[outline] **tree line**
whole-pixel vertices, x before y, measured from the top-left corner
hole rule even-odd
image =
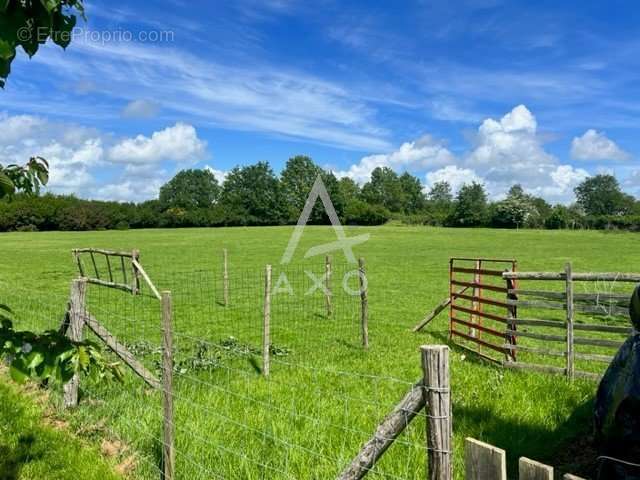
[[[454,195],[448,182],[437,182],[426,192],[418,178],[406,172],[399,174],[387,167],[377,167],[372,173],[368,182],[361,186],[349,178],[336,178],[334,174],[321,168],[307,156],[297,156],[288,160],[284,169],[278,177],[267,162],[233,168],[221,184],[209,170],[191,169],[182,171],[161,187],[158,199],[137,203],[85,200],[73,196],[48,194],[41,196],[18,195],[0,200],[0,231],[88,230],[173,227],[202,227],[294,224],[297,220],[318,175],[322,178],[338,215],[343,223],[355,225],[378,225],[394,220],[409,224],[461,227],[534,228],[562,229],[567,228],[612,228],[640,230],[640,201],[622,191],[615,176],[603,174],[590,177],[575,188],[576,202],[570,206],[550,204],[543,199],[526,193],[520,185],[512,186],[503,200],[489,201],[485,187],[479,183],[466,184]],[[319,200],[311,211],[310,224],[327,224],[329,219]]]

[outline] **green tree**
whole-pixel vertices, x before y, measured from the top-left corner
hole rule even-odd
[[[497,202],[491,206],[491,223],[493,226],[507,228],[518,228],[524,225],[532,214],[532,206],[525,197],[509,197],[501,201]]]
[[[518,228],[529,224],[538,214],[535,206],[533,197],[525,193],[521,185],[515,184],[509,190],[506,199],[492,204],[490,208],[491,212],[491,225],[503,228]]]
[[[341,195],[345,203],[348,205],[353,201],[359,199],[361,194],[360,188],[356,182],[352,179],[348,177],[342,177],[338,182],[338,186]]]
[[[324,170],[314,163],[310,157],[299,155],[289,159],[281,174],[281,181],[283,194],[288,210],[288,222],[296,222],[302,211],[313,186],[318,176],[320,176],[325,186],[338,215],[343,216],[345,201],[339,186],[339,182],[332,173]],[[316,224],[326,224],[329,220],[321,201],[317,200],[312,211],[309,222]]]
[[[234,168],[227,176],[223,185],[220,202],[224,210],[232,219],[232,223],[259,225],[264,224],[279,224],[284,222],[286,218],[286,206],[280,182],[267,162],[260,162],[254,165]]]
[[[429,201],[431,202],[443,204],[450,204],[453,200],[452,190],[450,184],[446,181],[441,181],[433,184],[427,196]]]
[[[600,174],[586,179],[574,189],[577,199],[577,203],[584,211],[588,215],[617,215],[624,214],[629,205],[627,196],[620,189],[619,183],[614,176],[606,174]]]
[[[487,219],[487,197],[483,185],[474,181],[473,183],[462,186],[456,197],[453,212],[453,224],[460,226],[471,227],[484,225]]]
[[[324,173],[322,169],[314,163],[312,159],[307,156],[299,155],[289,159],[286,164],[281,174],[282,190],[287,207],[288,213],[288,218],[290,222],[295,222],[302,211],[316,178]],[[310,219],[314,224],[322,218],[322,207],[316,203]]]
[[[220,194],[220,187],[214,175],[210,170],[202,169],[189,169],[181,171],[160,188],[159,199],[161,205],[164,210],[171,208],[179,208],[190,210],[210,207],[216,203]]]
[[[436,225],[444,225],[452,214],[453,198],[451,187],[449,183],[445,181],[441,181],[433,184],[427,195],[426,208],[430,218],[430,223]]]
[[[423,210],[425,206],[425,197],[423,191],[423,187],[419,179],[407,172],[405,172],[399,177],[399,181],[402,190],[404,203],[403,208],[404,212],[408,214],[414,214]]]
[[[57,45],[63,48],[67,47],[71,40],[71,33],[77,22],[76,13],[84,17],[83,0],[1,0],[0,5],[0,87],[4,87],[6,79],[10,73],[12,62],[16,55],[16,48],[21,47],[31,57],[37,53],[39,46],[46,43],[49,38]]]
[[[372,172],[370,181],[365,184],[362,189],[362,198],[368,203],[372,205],[380,205],[393,212],[401,212],[405,203],[404,192],[397,174],[390,167],[377,167]]]
[[[323,173],[322,169],[314,163],[310,157],[302,155],[298,155],[289,159],[286,164],[281,174],[281,180],[285,199],[295,211],[300,212],[304,206],[310,191],[318,175]]]

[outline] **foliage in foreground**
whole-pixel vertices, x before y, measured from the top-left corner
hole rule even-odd
[[[119,363],[109,362],[104,358],[98,345],[90,341],[74,342],[59,332],[51,330],[40,333],[14,330],[12,322],[9,318],[11,312],[9,308],[4,305],[0,305],[0,359],[5,360],[9,366],[10,377],[18,383],[24,383],[27,379],[65,384],[76,374],[84,374],[95,380],[110,379],[123,380],[123,373]]]
[[[75,13],[84,16],[83,0],[5,0],[0,3],[0,87],[4,87],[6,79],[10,72],[12,62],[16,55],[16,50],[19,46],[31,57],[37,53],[39,46],[51,39],[53,43],[63,48],[67,47],[71,41],[72,31],[76,24],[77,20]]]

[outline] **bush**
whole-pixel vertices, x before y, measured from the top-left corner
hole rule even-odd
[[[382,206],[380,205],[372,205],[360,200],[355,200],[350,204],[348,205],[345,211],[345,223],[352,225],[380,225],[386,223],[392,216],[391,212]]]

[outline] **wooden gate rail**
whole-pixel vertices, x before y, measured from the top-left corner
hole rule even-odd
[[[605,325],[593,323],[576,323],[575,318],[576,313],[613,316],[628,318],[628,305],[631,295],[611,292],[599,293],[574,293],[573,282],[587,282],[600,281],[633,283],[640,282],[640,274],[632,273],[602,272],[574,273],[571,264],[567,262],[564,272],[503,272],[504,280],[561,281],[565,284],[564,291],[551,291],[513,287],[508,292],[516,297],[505,302],[517,308],[532,308],[561,311],[566,311],[565,320],[550,320],[534,318],[511,318],[508,323],[514,326],[509,336],[517,339],[518,337],[565,345],[564,349],[553,349],[519,345],[514,342],[505,342],[503,347],[509,350],[565,358],[565,367],[509,361],[503,362],[507,368],[530,369],[548,372],[561,373],[570,378],[578,377],[599,378],[600,375],[590,372],[575,370],[575,360],[583,360],[599,362],[610,362],[613,356],[600,353],[575,352],[576,345],[618,349],[625,340],[619,339],[576,336],[576,332],[589,332],[628,335],[634,331],[630,326],[614,325]],[[517,326],[539,327],[564,330],[565,334],[517,330]],[[533,297],[532,300],[522,300],[520,296]]]
[[[130,252],[117,251],[95,248],[80,248],[71,250],[79,272],[80,277],[85,279],[89,283],[130,292],[134,295],[139,294],[141,290],[141,277],[145,282],[153,294],[158,300],[161,300],[161,296],[140,262],[140,253],[137,249]],[[105,271],[101,277],[101,271],[96,261],[96,254],[105,258],[107,279],[103,278]],[[90,274],[84,266],[81,258],[83,254],[87,254],[90,258],[93,269],[93,274]],[[118,270],[120,277],[114,275],[115,266],[112,263],[111,259],[118,259]],[[130,271],[131,279],[129,282],[127,271]],[[124,262],[128,259],[129,266]]]

